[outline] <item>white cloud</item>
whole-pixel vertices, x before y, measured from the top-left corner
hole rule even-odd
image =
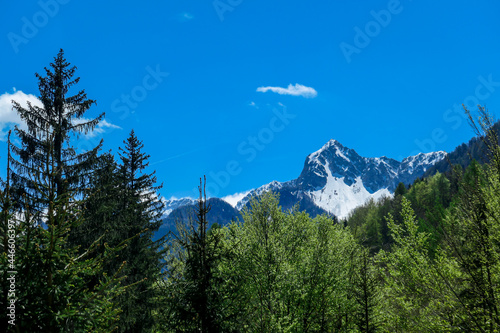
[[[253,107],[256,109],[259,109],[259,106],[253,101],[252,101],[247,105]]]
[[[98,123],[98,124],[94,129],[94,130],[86,134],[85,135],[86,138],[91,138],[95,137],[100,134],[106,133],[106,129],[120,129],[122,128],[118,126],[108,122],[105,118]],[[79,119],[74,119],[73,122],[75,124],[79,124],[84,123],[90,121],[90,119],[84,118],[77,118]]]
[[[0,141],[6,141],[8,130],[13,128],[16,125],[25,130],[27,129],[25,122],[20,118],[17,112],[12,107],[12,99],[19,103],[23,107],[27,107],[28,100],[33,105],[41,107],[42,105],[41,101],[35,96],[31,94],[26,94],[19,90],[13,89],[14,93],[5,93],[0,96]],[[103,133],[108,129],[111,128],[115,129],[120,127],[110,123],[104,119],[96,127],[93,132],[87,134],[85,137],[90,138]],[[81,118],[73,120],[76,123],[80,123],[88,121],[90,119]]]
[[[301,96],[307,98],[313,98],[317,96],[317,92],[314,88],[305,86],[297,83],[295,85],[289,84],[287,88],[279,87],[273,87],[269,86],[265,87],[258,87],[257,92],[264,92],[271,91],[283,95]]]
[[[9,93],[7,92],[1,95],[0,96],[0,141],[6,141],[7,135],[9,129],[13,129],[16,124],[22,129],[26,129],[26,125],[23,120],[19,117],[18,113],[13,109],[12,104],[12,99],[19,103],[23,107],[27,107],[27,103],[28,101],[37,106],[43,106],[36,96],[30,94],[26,94],[13,88],[14,93]]]
[[[231,205],[231,206],[236,207],[237,203],[247,195],[251,192],[250,190],[248,191],[237,193],[223,197],[222,199]]]
[[[194,15],[190,13],[186,12],[185,12],[178,14],[178,18],[180,22],[184,22],[191,21],[193,18],[194,20]]]

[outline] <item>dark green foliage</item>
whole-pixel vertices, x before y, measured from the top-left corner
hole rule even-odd
[[[27,212],[19,223],[17,242],[17,276],[16,282],[19,289],[18,298],[17,326],[21,331],[28,332],[44,331],[49,332],[86,332],[92,330],[100,332],[108,332],[116,323],[120,309],[114,302],[123,291],[120,282],[120,267],[112,274],[101,273],[105,264],[119,249],[106,247],[100,256],[91,256],[96,249],[96,244],[91,245],[83,254],[79,254],[76,247],[67,247],[69,230],[82,222],[75,217],[77,207],[68,207],[66,203],[57,201],[48,210],[47,229],[36,224]],[[88,289],[88,282],[97,275],[101,277]]]
[[[403,195],[407,193],[407,189],[404,183],[400,182],[397,187],[394,193],[395,196],[399,196]]]
[[[200,178],[198,206],[196,210],[196,219],[186,226],[179,222],[177,234],[172,236],[170,243],[170,252],[167,258],[167,278],[162,287],[166,300],[166,309],[162,309],[163,322],[168,330],[183,332],[220,332],[227,315],[223,310],[222,296],[224,292],[222,288],[222,281],[216,272],[224,254],[224,250],[222,246],[222,235],[219,229],[212,229],[208,233],[208,215],[210,208],[204,195],[204,189]]]
[[[0,195],[2,202],[2,229],[13,229],[7,225],[15,226],[15,262],[12,267],[8,261],[6,242],[7,233],[0,234],[0,241],[3,245],[0,257],[0,266],[3,279],[7,270],[15,270],[16,298],[16,326],[8,326],[9,331],[26,332],[109,332],[115,326],[120,308],[113,303],[124,289],[120,284],[120,267],[114,272],[107,274],[103,272],[103,267],[120,248],[105,247],[100,255],[95,255],[97,243],[93,243],[80,254],[78,248],[69,244],[68,237],[71,230],[82,223],[81,205],[67,194],[55,196],[56,186],[49,186],[46,193],[53,199],[49,204],[46,211],[34,216],[27,207],[22,212],[13,210],[9,193],[9,179],[6,188]],[[37,172],[34,176],[50,185],[55,185],[55,172],[45,169]],[[7,318],[5,311],[7,286],[2,283],[1,313],[3,319]],[[97,276],[99,277],[89,289],[89,282]]]
[[[355,209],[348,217],[344,223],[348,226],[355,237],[361,244],[370,249],[372,255],[383,248],[388,248],[392,241],[389,234],[389,230],[387,224],[386,216],[391,213],[395,216],[397,221],[400,221],[401,200],[402,196],[396,196],[393,198],[385,197],[377,202],[370,200],[365,204]]]
[[[142,152],[144,145],[138,139],[132,130],[123,148],[120,148],[120,163],[115,170],[112,170],[115,164],[109,156],[89,197],[89,219],[102,222],[100,232],[107,232],[102,241],[115,246],[126,240],[131,239],[125,248],[107,268],[113,270],[125,261],[124,272],[125,276],[124,283],[129,286],[126,291],[118,300],[123,312],[120,315],[118,332],[147,332],[152,331],[154,324],[154,312],[156,308],[157,292],[154,286],[160,275],[162,267],[162,257],[161,240],[152,241],[153,234],[160,228],[163,208],[158,192],[161,186],[156,186],[156,177],[153,172],[149,174],[144,172],[148,165],[149,156]],[[99,236],[99,232],[93,236]]]
[[[67,94],[72,86],[78,83],[79,79],[72,79],[76,68],[67,63],[61,50],[51,65],[52,70],[46,69],[46,77],[38,75],[40,96],[43,106],[37,107],[29,104],[26,110],[14,101],[14,108],[27,124],[27,130],[15,129],[21,141],[21,147],[16,147],[9,141],[9,146],[6,189],[1,195],[3,202],[2,212],[3,224],[10,223],[16,227],[15,260],[17,296],[16,330],[24,332],[109,332],[117,319],[120,308],[112,302],[122,291],[119,274],[122,266],[113,271],[103,271],[104,264],[121,248],[112,248],[105,246],[99,255],[94,255],[98,243],[93,243],[81,249],[67,242],[70,232],[84,221],[80,202],[74,198],[80,192],[79,186],[85,184],[93,170],[99,146],[84,154],[77,154],[71,144],[70,139],[73,133],[79,131],[86,133],[95,127],[103,115],[88,122],[78,122],[94,101],[87,100],[84,90],[69,98]],[[6,269],[5,255],[7,248],[2,247],[2,273]],[[11,148],[18,159],[10,157]],[[6,235],[0,234],[4,244]],[[90,280],[96,281],[89,287]]]
[[[354,313],[354,320],[358,328],[362,332],[377,332],[380,325],[380,310],[381,298],[380,267],[374,263],[373,257],[371,257],[368,249],[360,247],[357,251],[353,252],[352,263],[352,275],[350,283],[350,292],[357,306]]]
[[[160,277],[162,266],[162,258],[161,239],[152,241],[153,234],[160,228],[163,205],[157,192],[161,186],[156,186],[156,176],[144,172],[148,165],[149,156],[142,152],[143,146],[133,131],[125,142],[125,147],[120,149],[120,164],[116,163],[112,155],[106,154],[102,156],[92,177],[89,186],[84,193],[86,199],[84,204],[86,221],[72,231],[71,242],[84,248],[97,240],[100,245],[119,246],[125,242],[125,248],[117,254],[113,260],[106,263],[105,271],[113,271],[125,264],[122,271],[125,276],[123,283],[129,287],[117,300],[122,310],[118,324],[118,332],[147,332],[152,330],[154,325],[154,313],[157,306],[157,290],[153,287]]]
[[[16,158],[11,158],[10,163],[13,170],[9,170],[13,185],[14,200],[19,204],[25,203],[21,194],[26,193],[31,209],[35,211],[46,209],[49,201],[53,199],[48,196],[49,190],[43,180],[32,176],[49,165],[53,174],[55,191],[56,196],[71,192],[77,194],[85,186],[97,160],[97,153],[101,146],[102,142],[96,147],[84,153],[78,153],[69,142],[72,135],[80,133],[87,133],[93,130],[104,116],[104,112],[96,118],[88,121],[82,118],[85,113],[96,101],[88,99],[84,90],[79,91],[76,95],[68,96],[70,89],[78,83],[80,78],[74,78],[76,67],[69,64],[64,57],[64,53],[61,49],[49,67],[45,69],[46,77],[36,73],[42,107],[35,106],[28,102],[28,108],[24,108],[14,100],[13,107],[28,126],[27,131],[16,127],[15,131],[21,142],[21,146],[10,145]]]
[[[488,148],[482,138],[481,139],[482,133],[476,137],[472,138],[468,143],[464,143],[459,146],[452,152],[448,153],[447,158],[437,163],[426,171],[425,177],[433,175],[437,172],[447,174],[452,171],[452,166],[459,165],[462,169],[466,169],[473,160],[483,163],[490,161],[490,157],[488,155]],[[495,133],[500,133],[500,122],[490,124],[492,129]],[[468,110],[464,109],[467,113]]]

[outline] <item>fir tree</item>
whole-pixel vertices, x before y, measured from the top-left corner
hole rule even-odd
[[[118,167],[116,177],[118,181],[116,191],[110,192],[116,195],[116,211],[111,221],[108,239],[111,245],[129,238],[131,240],[124,251],[120,253],[112,269],[116,269],[121,262],[125,261],[126,284],[132,285],[120,299],[123,312],[120,316],[119,332],[147,332],[153,330],[157,295],[154,286],[156,281],[160,278],[162,267],[162,258],[164,254],[161,248],[162,239],[152,241],[153,234],[160,228],[164,205],[160,199],[158,192],[162,186],[156,186],[156,178],[155,173],[144,173],[149,164],[148,160],[150,156],[142,152],[144,146],[132,130],[128,138],[124,141],[125,147],[120,149],[120,163]],[[103,210],[103,214],[109,214]]]
[[[103,141],[95,148],[83,153],[77,153],[75,149],[70,143],[71,136],[80,133],[87,133],[93,130],[104,116],[104,112],[92,120],[86,120],[83,116],[96,101],[88,99],[84,90],[79,91],[76,95],[69,96],[69,90],[79,82],[79,77],[74,78],[76,67],[67,62],[61,49],[50,65],[50,68],[45,68],[45,76],[36,73],[40,95],[38,97],[42,104],[41,108],[28,102],[27,108],[22,107],[18,102],[13,101],[13,107],[27,124],[27,130],[16,127],[15,131],[21,142],[21,146],[10,145],[16,158],[10,159],[13,169],[11,173],[15,197],[18,203],[22,202],[21,198],[23,193],[27,194],[32,209],[40,211],[47,207],[48,203],[57,197],[69,192],[78,193],[88,179],[89,174],[93,171],[99,150]],[[43,186],[45,174],[39,176],[38,171],[43,170],[48,165],[55,189],[53,198],[47,195],[50,190]]]
[[[81,204],[68,193],[57,195],[56,178],[57,171],[49,165],[42,165],[33,170],[33,177],[37,179],[40,185],[33,188],[35,197],[43,197],[52,198],[43,214],[32,215],[27,198],[23,210],[17,212],[13,210],[9,191],[10,181],[8,176],[5,190],[0,193],[2,208],[2,226],[15,231],[14,258],[12,264],[7,260],[11,247],[5,247],[7,234],[1,233],[0,240],[3,245],[0,254],[0,272],[15,271],[15,300],[16,308],[14,324],[2,331],[29,332],[110,332],[118,318],[119,307],[114,303],[114,299],[123,291],[120,281],[120,266],[114,273],[106,274],[103,270],[103,265],[120,249],[105,247],[101,255],[93,256],[97,241],[78,254],[78,248],[68,243],[69,232],[82,223]],[[6,319],[6,298],[0,299],[2,318]],[[98,280],[89,289],[89,281],[97,276]],[[2,296],[7,295],[7,286],[2,284]],[[45,160],[51,158],[44,155]]]

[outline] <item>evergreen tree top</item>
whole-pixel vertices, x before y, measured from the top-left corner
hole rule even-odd
[[[69,191],[78,192],[88,181],[90,174],[94,171],[102,141],[94,148],[86,152],[78,153],[72,144],[71,139],[72,135],[82,133],[86,134],[92,131],[104,117],[104,112],[90,120],[82,117],[96,101],[88,98],[84,89],[74,95],[70,95],[70,90],[80,81],[80,77],[75,77],[76,67],[71,65],[64,57],[64,51],[61,49],[48,68],[44,67],[45,75],[35,74],[38,80],[39,94],[38,98],[42,102],[42,106],[36,106],[28,102],[26,109],[14,100],[13,107],[27,126],[26,131],[16,126],[15,131],[21,142],[20,147],[10,143],[13,155],[10,161],[13,169],[9,171],[12,177],[13,184],[17,189],[18,194],[26,193],[36,202],[40,205],[43,197],[36,188],[48,188],[52,186],[56,188],[56,197]]]

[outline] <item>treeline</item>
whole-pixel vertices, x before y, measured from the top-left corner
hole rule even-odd
[[[2,332],[494,332],[500,329],[499,305],[500,287],[500,150],[493,122],[485,109],[480,107],[479,121],[469,116],[488,155],[484,164],[473,162],[465,169],[459,166],[417,181],[408,188],[400,183],[393,197],[369,203],[357,209],[343,222],[324,215],[312,218],[297,208],[282,210],[277,194],[267,193],[253,200],[242,212],[242,219],[223,226],[210,221],[210,205],[201,178],[197,205],[188,225],[178,222],[176,231],[160,238],[154,237],[161,225],[162,205],[155,175],[147,170],[149,156],[133,131],[125,141],[116,160],[112,154],[101,152],[103,143],[88,151],[78,151],[74,144],[76,135],[90,132],[105,115],[89,120],[83,116],[95,102],[87,98],[84,90],[68,95],[79,80],[61,50],[43,76],[38,74],[41,107],[13,103],[13,107],[27,124],[27,129],[15,128],[17,140],[9,139],[7,147],[7,177],[0,192],[1,211],[0,220],[0,311]]]

